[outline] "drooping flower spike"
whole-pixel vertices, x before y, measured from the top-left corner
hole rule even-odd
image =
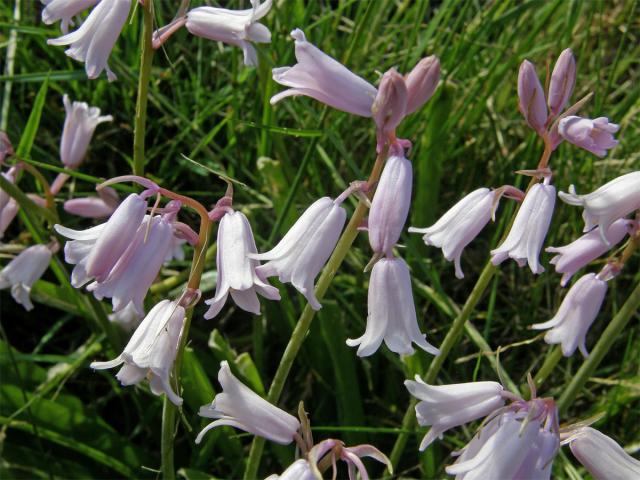
[[[129,15],[132,0],[101,0],[84,22],[77,30],[55,39],[50,39],[46,42],[51,45],[71,45],[65,52],[71,58],[85,63],[85,68],[88,78],[93,79],[97,78],[106,69],[108,81],[113,81],[117,78],[108,65],[108,59],[118,37]]]
[[[91,362],[90,367],[96,370],[109,369],[124,364],[115,377],[124,385],[127,386],[136,384],[147,378],[152,392],[156,395],[166,394],[170,401],[179,407],[182,403],[182,399],[172,386],[170,378],[177,352],[185,316],[185,308],[177,301],[163,300],[153,307],[136,330],[121,354],[113,360],[104,362]]]
[[[11,294],[15,301],[20,304],[28,311],[34,308],[30,298],[31,289],[33,285],[44,273],[50,264],[52,256],[52,249],[57,250],[57,244],[50,246],[49,245],[34,245],[25,249],[0,271],[0,289],[11,288]]]

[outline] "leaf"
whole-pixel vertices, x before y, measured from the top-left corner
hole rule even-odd
[[[19,157],[24,158],[29,156],[38,130],[47,92],[48,90],[49,78],[47,77],[44,81],[37,94],[28,120],[23,130],[19,145],[16,151],[16,155]]]

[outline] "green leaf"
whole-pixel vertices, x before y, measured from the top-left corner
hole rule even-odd
[[[38,130],[47,92],[48,90],[49,78],[47,77],[44,81],[37,94],[27,123],[23,130],[19,145],[16,151],[16,155],[23,158],[29,156]]]

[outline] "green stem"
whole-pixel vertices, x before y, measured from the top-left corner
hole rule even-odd
[[[554,346],[551,350],[547,355],[542,365],[536,374],[534,378],[534,383],[536,387],[540,387],[544,381],[545,381],[555,368],[561,359],[562,357],[562,349],[558,346]],[[530,396],[529,385],[522,387],[525,392],[526,396]]]
[[[133,175],[144,176],[145,156],[145,147],[144,143],[147,112],[148,90],[153,55],[154,51],[152,47],[153,19],[153,0],[147,0],[141,8],[143,13],[142,49],[141,56],[135,119],[134,132]]]
[[[613,344],[625,327],[633,315],[637,313],[638,307],[640,307],[640,282],[635,288],[621,308],[609,324],[603,333],[588,357],[571,380],[568,385],[564,390],[557,403],[560,414],[564,414],[575,398],[578,393],[593,374],[608,351],[610,351]]]

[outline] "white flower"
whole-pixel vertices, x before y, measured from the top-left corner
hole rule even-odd
[[[627,454],[621,446],[608,436],[590,427],[583,427],[573,435],[570,441],[570,447],[573,454],[596,480],[637,480],[640,476],[640,461]]]
[[[371,272],[368,294],[368,314],[365,332],[362,336],[356,339],[349,339],[345,342],[350,346],[359,346],[357,355],[362,357],[371,355],[376,352],[383,340],[391,351],[404,355],[409,355],[414,352],[412,342],[424,350],[434,355],[439,355],[439,350],[427,342],[426,335],[420,332],[413,299],[410,275],[407,265],[402,258],[383,258],[376,263]]]
[[[454,262],[456,277],[460,279],[464,277],[460,264],[461,255],[463,250],[480,232],[492,217],[497,192],[486,188],[479,188],[464,197],[452,207],[433,225],[427,228],[420,228],[410,227],[408,232],[417,233],[422,233],[425,244],[440,247],[446,260]]]
[[[50,39],[46,42],[51,45],[70,45],[65,53],[70,57],[78,61],[85,62],[85,68],[88,78],[96,79],[104,69],[110,82],[117,78],[108,65],[108,58],[123,27],[128,17],[131,5],[131,0],[101,0],[84,22],[77,30],[56,39]]]
[[[257,22],[268,13],[272,5],[272,0],[268,0],[261,4],[259,0],[251,0],[252,8],[245,10],[232,10],[205,6],[195,8],[187,13],[186,27],[192,34],[209,39],[222,42],[240,47],[243,51],[245,66],[257,66],[258,62],[255,49],[250,42],[267,43],[271,42],[271,34],[268,28]]]
[[[212,403],[201,407],[199,412],[200,416],[217,419],[208,425],[197,436],[196,443],[200,443],[206,432],[218,426],[226,425],[234,427],[283,445],[291,443],[300,427],[300,423],[296,418],[265,400],[239,381],[231,372],[227,361],[221,361],[218,379],[223,389],[222,393],[217,394]]]
[[[491,260],[494,265],[498,265],[508,258],[514,259],[521,268],[527,263],[534,274],[542,273],[544,269],[539,262],[539,255],[550,224],[554,208],[556,191],[554,187],[545,183],[536,183],[526,195],[518,211],[512,227],[507,237],[499,247],[491,251],[492,258]]]
[[[314,293],[314,280],[330,256],[338,240],[346,219],[346,211],[329,197],[323,197],[312,204],[301,216],[275,247],[268,252],[260,254],[249,254],[248,257],[255,260],[268,260],[268,262],[254,269],[259,276],[265,278],[277,275],[281,282],[289,282],[304,295],[312,308],[316,310],[322,308]]]
[[[563,355],[567,357],[572,355],[578,347],[586,358],[588,354],[585,343],[587,332],[598,314],[603,302],[607,289],[607,283],[599,278],[596,274],[591,273],[581,277],[570,289],[561,304],[555,316],[547,322],[531,325],[532,329],[550,329],[545,336],[545,341],[549,344],[561,344]]]
[[[590,194],[582,195],[577,195],[574,186],[570,186],[569,193],[560,192],[559,197],[568,204],[584,207],[583,218],[585,223],[584,232],[588,231],[598,225],[603,241],[609,245],[605,233],[613,222],[640,208],[640,171],[634,171],[616,178],[605,184]]]
[[[244,214],[238,211],[233,211],[225,214],[220,221],[217,240],[217,281],[215,297],[204,302],[210,307],[203,317],[209,319],[213,318],[219,313],[226,301],[229,293],[237,305],[244,310],[256,314],[260,314],[260,305],[257,295],[259,293],[266,298],[273,300],[280,300],[280,295],[278,289],[268,284],[256,273],[256,267],[260,266],[258,261],[247,257],[248,254],[258,254],[250,224]]]
[[[69,25],[73,25],[72,17],[77,15],[84,10],[91,7],[100,0],[40,0],[46,6],[42,11],[42,20],[47,26],[57,21],[62,21],[60,26],[63,33],[67,34]]]
[[[371,107],[377,94],[377,89],[369,83],[349,70],[343,65],[307,41],[304,32],[298,28],[290,32],[295,41],[295,55],[298,63],[291,67],[274,68],[272,72],[274,81],[290,88],[273,96],[269,102],[273,105],[285,97],[301,95],[308,96],[339,110],[365,117],[372,117]]]
[[[87,103],[83,102],[75,102],[71,103],[67,94],[64,94],[63,101],[66,113],[60,147],[60,157],[63,164],[68,168],[77,168],[84,159],[94,131],[98,124],[105,122],[109,122],[113,120],[112,115],[100,116],[101,110],[96,107],[89,107]]]
[[[15,301],[23,306],[28,312],[34,308],[30,298],[30,293],[32,285],[41,277],[48,267],[52,257],[52,253],[48,246],[44,245],[34,245],[24,250],[0,271],[0,289],[11,287],[11,294]]]
[[[163,300],[153,307],[136,330],[123,351],[116,359],[105,362],[91,362],[90,367],[94,369],[108,369],[124,364],[116,376],[124,386],[136,384],[148,377],[151,390],[156,396],[165,393],[171,402],[178,406],[182,405],[182,399],[175,392],[170,383],[170,375],[177,352],[185,314],[184,308],[175,301]]]
[[[485,416],[504,405],[505,401],[501,394],[504,389],[499,383],[487,381],[433,386],[426,383],[416,374],[416,381],[406,380],[404,384],[411,394],[420,400],[415,407],[416,415],[418,422],[421,426],[433,426],[423,439],[419,447],[420,452],[424,450],[437,438],[441,438],[443,433],[448,430]]]

